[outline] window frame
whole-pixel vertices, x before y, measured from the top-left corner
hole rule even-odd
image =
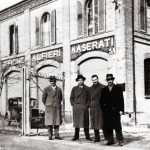
[[[19,34],[18,25],[15,24],[17,23],[11,23],[13,24],[9,25],[9,56],[16,55],[19,53]],[[11,38],[11,28],[13,25],[13,38]],[[13,47],[12,49],[10,48]]]
[[[98,0],[97,0],[98,4],[97,2],[98,7],[97,5],[98,9],[98,31],[99,32],[95,33],[95,25],[93,27],[93,33],[90,35],[89,34],[88,27],[89,29],[89,25],[88,22],[89,24],[88,15],[88,8],[89,10],[88,5],[91,1],[93,4],[93,9],[92,10],[93,14],[93,18],[95,18],[95,0],[88,0],[85,7],[86,9],[86,13],[85,11],[87,23],[86,28],[87,36],[90,36],[96,35],[105,31],[106,29],[106,0],[103,0],[104,4],[104,8],[103,6],[104,12],[104,19],[103,17],[104,21],[103,23],[104,25],[104,29],[102,30],[99,29],[100,23],[100,15],[99,17],[100,9],[100,3],[99,5],[100,1]],[[95,20],[94,23],[95,24]]]
[[[38,46],[45,48],[43,47],[48,47],[52,45],[56,44],[57,33],[57,29],[56,25],[57,25],[56,21],[57,17],[56,19],[56,13],[57,13],[56,9],[52,9],[49,13],[49,11],[46,11],[43,13],[42,14],[40,18],[41,18],[40,21],[39,31],[40,33],[40,40],[39,38],[40,45]],[[43,18],[45,14],[48,14],[49,16],[48,30],[49,34],[48,32],[49,40],[49,44],[46,46],[43,45]],[[50,37],[54,36],[53,39],[53,40],[52,42],[52,38]],[[54,30],[52,33],[52,29],[54,29]],[[51,22],[54,21],[54,23]],[[36,26],[35,27],[36,29]],[[36,32],[35,33],[36,35]]]

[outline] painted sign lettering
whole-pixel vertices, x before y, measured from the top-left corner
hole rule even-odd
[[[79,43],[71,46],[71,50],[72,58],[76,57],[74,56],[77,55],[81,55],[83,53],[95,50],[102,51],[110,54],[114,54],[115,52],[114,40],[114,36],[109,37],[95,40],[82,43]]]
[[[45,51],[47,52],[42,52],[34,54],[32,54],[32,62],[41,61],[45,59],[49,59],[59,57],[62,55],[61,52],[63,50],[59,49],[54,49],[56,50]]]
[[[25,57],[16,57],[18,58],[14,58],[5,60],[2,61],[2,66],[5,67],[12,66],[21,65],[25,63]]]

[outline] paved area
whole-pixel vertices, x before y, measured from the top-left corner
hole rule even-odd
[[[86,141],[84,135],[83,130],[81,130],[80,135],[80,140],[75,142],[71,141],[72,138],[74,133],[74,129],[71,124],[68,124],[60,127],[60,134],[63,139],[64,140],[56,140],[50,141],[48,140],[47,129],[39,129],[37,134],[37,129],[31,130],[31,134],[27,136],[21,136],[21,129],[19,128],[15,125],[10,126],[0,127],[0,150],[33,150],[31,149],[38,150],[49,150],[47,149],[54,150],[84,150],[114,150],[120,149],[127,150],[131,150],[129,149],[136,150],[150,150],[150,129],[140,126],[123,126],[124,144],[123,148],[119,146],[115,138],[115,144],[111,146],[106,146],[105,143],[102,132],[100,132],[101,138],[101,142],[96,143],[92,142]],[[90,130],[91,137],[94,139],[94,134],[92,130]]]
[[[108,146],[104,145],[104,141],[102,139],[102,141],[98,143],[90,142],[86,141],[82,135],[80,140],[75,142],[71,141],[71,135],[69,136],[65,135],[63,136],[63,140],[55,140],[51,141],[47,140],[47,136],[20,136],[17,134],[10,135],[1,133],[0,136],[0,150],[49,150],[47,149],[52,150],[143,150],[145,149],[149,150],[150,148],[150,144],[149,146],[150,141],[145,141],[145,144],[143,140],[139,139],[132,138],[132,140],[128,139],[129,140],[125,139],[126,141],[124,146],[122,147],[118,146],[118,144],[117,143],[111,146]],[[136,143],[140,142],[139,143],[139,144]]]

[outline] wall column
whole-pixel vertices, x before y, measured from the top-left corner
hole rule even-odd
[[[25,25],[24,23],[25,33],[26,33],[25,36],[25,66],[24,65],[22,76],[23,74],[23,97],[22,95],[23,99],[23,111],[22,109],[23,114],[23,118],[22,122],[23,120],[22,127],[22,134],[25,135],[30,134],[30,127],[31,129],[30,120],[30,82],[29,78],[30,74],[30,65],[31,67],[30,60],[30,49],[31,45],[30,38],[31,40],[30,31],[30,10],[28,9],[27,8],[24,12],[24,19]]]
[[[116,46],[116,56],[115,60],[116,68],[116,82],[119,83],[125,83],[125,91],[124,95],[125,99],[125,111],[128,112],[133,112],[133,73],[132,46],[132,13],[131,15],[132,9],[132,2],[131,0],[127,0],[126,2],[122,0],[118,0],[118,4],[119,2],[120,4],[117,10],[115,10],[115,28]]]
[[[65,98],[65,111],[69,111],[71,110],[70,99],[71,83],[71,59],[70,55],[71,57],[70,46],[70,0],[62,0],[62,10],[63,22],[62,26],[63,38],[62,37],[63,41],[63,69],[65,73],[65,88],[64,92]]]
[[[124,2],[125,8],[124,12],[125,10],[125,45],[126,51],[125,49],[126,67],[126,103],[127,107],[126,108],[127,112],[135,112],[136,114],[136,109],[134,105],[135,99],[134,92],[135,94],[134,87],[135,85],[134,80],[133,69],[134,71],[133,62],[134,61],[133,54],[133,50],[134,52],[133,45],[133,28],[132,11],[133,7],[132,0],[127,0],[125,1]]]

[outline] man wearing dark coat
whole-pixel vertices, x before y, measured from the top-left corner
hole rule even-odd
[[[106,77],[107,83],[108,81],[108,86],[104,87],[101,94],[101,104],[102,112],[103,116],[104,128],[106,135],[107,141],[107,145],[109,145],[114,144],[113,135],[113,129],[115,129],[116,135],[116,137],[118,141],[120,146],[123,146],[123,139],[121,123],[121,115],[124,114],[124,103],[123,92],[121,88],[113,83],[114,79],[113,74],[107,74]]]
[[[45,124],[48,128],[48,132],[49,140],[52,140],[53,138],[53,127],[54,129],[54,133],[55,139],[61,139],[59,135],[59,127],[62,123],[62,114],[61,110],[62,94],[62,90],[57,86],[56,85],[56,77],[54,76],[50,76],[50,86],[46,87],[43,92],[42,99],[43,102],[45,106]]]
[[[90,93],[91,97],[90,102],[90,113],[91,125],[91,129],[95,130],[94,131],[95,136],[95,140],[93,141],[97,142],[101,142],[100,141],[99,129],[102,129],[103,127],[103,123],[102,112],[100,104],[101,96],[101,92],[103,87],[104,89],[104,84],[103,86],[100,82],[99,84],[98,77],[97,75],[92,75],[91,79],[92,79],[93,84],[90,88]]]
[[[87,87],[84,83],[84,82],[86,78],[82,75],[78,75],[76,79],[76,80],[78,83],[78,85],[72,88],[70,99],[71,104],[73,108],[73,125],[75,128],[75,132],[74,136],[72,140],[74,141],[79,139],[79,134],[80,128],[84,128],[84,129],[86,140],[91,140],[89,132],[89,108],[90,98],[90,94],[89,87]]]

